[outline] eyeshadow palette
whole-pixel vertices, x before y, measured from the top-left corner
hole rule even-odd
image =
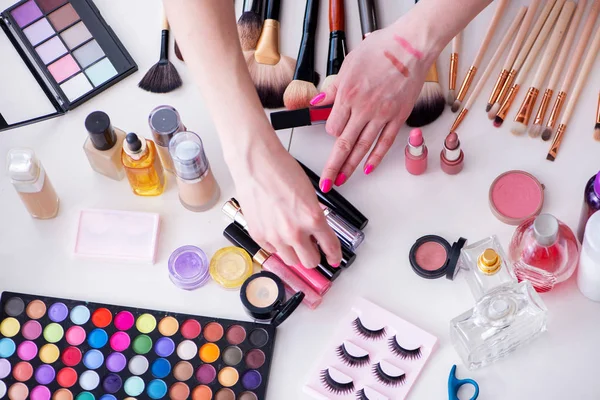
[[[1,13],[0,23],[7,37],[0,39],[0,48],[10,67],[0,80],[4,96],[0,101],[0,130],[13,128],[64,114],[137,70],[137,65],[103,18],[91,0],[23,0]],[[26,101],[15,105],[20,99],[8,98],[12,93],[17,93]],[[9,49],[9,40],[15,48]]]
[[[265,397],[276,332],[273,326],[254,323],[180,314],[8,292],[3,292],[0,302],[0,399],[21,400],[112,400],[130,398],[184,400],[190,398],[198,400],[257,400]]]
[[[400,400],[406,397],[432,353],[437,342],[436,337],[383,309],[363,299],[358,299],[343,319],[331,345],[326,350],[316,369],[311,375],[310,380],[304,387],[304,392],[316,399]]]

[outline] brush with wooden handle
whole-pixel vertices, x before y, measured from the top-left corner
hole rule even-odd
[[[327,88],[335,79],[347,54],[345,28],[345,9],[344,0],[329,0],[329,26],[330,30],[328,58],[326,76],[320,91],[324,92]]]
[[[450,56],[449,79],[449,86],[447,101],[448,106],[452,106],[456,98],[456,92],[455,94],[457,76],[458,72],[459,58],[459,54],[462,42],[462,32],[461,32],[455,36],[452,41],[452,52]]]

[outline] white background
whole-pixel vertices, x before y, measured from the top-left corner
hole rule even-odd
[[[439,234],[451,242],[463,235],[472,242],[496,233],[507,246],[514,228],[495,220],[486,203],[489,185],[498,174],[513,169],[522,169],[535,174],[546,187],[545,211],[552,213],[576,230],[585,182],[600,168],[597,158],[599,146],[592,138],[600,79],[597,62],[572,119],[556,163],[544,160],[550,143],[509,134],[509,123],[497,130],[485,116],[484,108],[496,71],[459,131],[466,159],[464,172],[452,177],[441,172],[438,159],[444,138],[455,116],[449,110],[423,132],[430,151],[429,168],[425,176],[411,177],[404,168],[405,127],[381,167],[368,177],[359,172],[339,190],[370,218],[364,246],[359,249],[357,262],[337,280],[320,308],[314,312],[302,306],[280,329],[268,389],[269,399],[304,399],[301,388],[321,352],[329,350],[329,337],[337,326],[336,315],[345,311],[355,297],[362,296],[438,336],[440,344],[408,397],[415,399],[445,399],[449,369],[457,362],[459,377],[472,377],[481,384],[481,399],[591,399],[600,397],[600,381],[598,377],[600,306],[580,295],[573,278],[542,297],[549,310],[548,332],[527,347],[486,369],[469,372],[463,367],[448,338],[449,320],[475,305],[464,279],[427,281],[414,274],[408,262],[408,252],[415,239],[426,234]],[[178,246],[190,244],[202,247],[209,256],[228,243],[221,235],[227,222],[218,207],[198,214],[187,211],[179,203],[172,176],[165,194],[151,199],[133,196],[126,181],[114,182],[91,171],[82,148],[86,135],[83,122],[90,111],[107,111],[116,127],[149,136],[147,117],[151,109],[162,103],[178,108],[187,127],[201,135],[225,201],[235,193],[213,125],[189,71],[172,55],[185,86],[169,95],[150,94],[137,89],[138,80],[159,57],[160,0],[96,1],[98,7],[138,64],[141,71],[61,118],[0,134],[0,160],[12,146],[29,146],[38,153],[61,199],[59,217],[48,221],[31,220],[4,173],[0,174],[0,289],[247,320],[236,291],[225,291],[213,282],[191,293],[176,288],[167,277],[167,257]],[[151,266],[79,260],[72,256],[78,211],[86,207],[159,212],[163,221],[156,265]],[[334,142],[320,126],[295,130],[290,152],[319,173]],[[295,57],[300,40],[304,1],[284,1],[282,7],[282,53]],[[493,12],[494,5],[485,10],[465,31],[459,78],[460,82],[482,39]],[[380,25],[384,27],[411,8],[411,1],[378,0]],[[316,59],[319,72],[324,76],[327,53],[327,1],[322,0]],[[361,37],[356,1],[347,1],[347,31],[350,50],[357,46]],[[447,88],[448,48],[438,62],[442,87]],[[521,1],[513,1],[501,23],[499,32],[506,30]],[[483,63],[488,61],[501,36],[497,33]],[[526,90],[522,90],[509,116],[511,121]],[[289,132],[279,134],[287,145]],[[2,10],[12,2],[1,0]],[[4,91],[1,96],[18,96]]]

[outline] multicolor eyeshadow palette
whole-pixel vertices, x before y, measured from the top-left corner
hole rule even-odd
[[[0,80],[4,98],[0,100],[0,131],[36,122],[60,115],[79,105],[137,70],[137,65],[109,26],[91,0],[23,0],[4,11],[0,16],[0,24],[7,36],[0,39],[0,47],[8,69]],[[18,104],[19,99],[7,98],[9,93],[17,93],[25,102]],[[10,50],[7,38],[15,48]]]
[[[432,353],[437,342],[437,338],[412,324],[363,299],[358,299],[343,319],[331,345],[324,354],[323,359],[318,362],[318,367],[311,375],[311,379],[304,388],[304,392],[316,399],[323,400],[329,399],[388,400],[401,400],[406,397]]]
[[[275,338],[275,328],[268,325],[155,311],[8,292],[3,292],[0,303],[0,399],[21,400],[112,400],[130,398],[138,399],[253,400],[264,399],[266,391]]]

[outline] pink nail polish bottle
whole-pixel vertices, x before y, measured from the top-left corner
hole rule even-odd
[[[405,165],[408,172],[413,175],[419,175],[424,173],[427,168],[427,160],[428,150],[424,143],[421,129],[415,128],[410,133],[407,145],[405,149]]]

